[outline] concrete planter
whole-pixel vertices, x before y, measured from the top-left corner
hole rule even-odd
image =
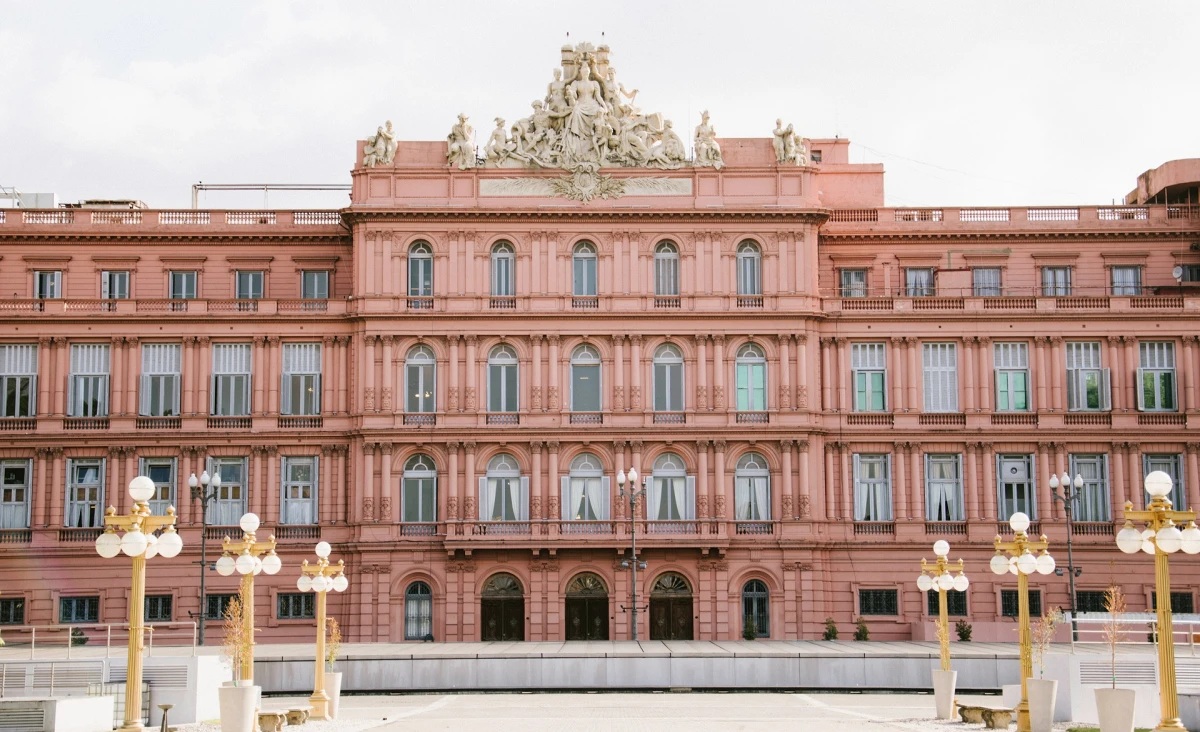
[[[1028,701],[1030,716],[1031,732],[1052,732],[1057,691],[1059,681],[1052,679],[1031,679],[1027,680]]]
[[[1134,726],[1134,716],[1135,690],[1128,689],[1096,688],[1095,693],[1100,732],[1133,732]]]
[[[240,686],[224,685],[218,689],[221,727],[222,732],[255,732],[257,719],[256,715],[260,689],[256,686]]]
[[[342,681],[342,672],[326,672],[324,676],[325,682],[325,691],[330,700],[328,706],[329,715],[331,719],[336,719],[338,711],[340,698],[340,692]]]
[[[946,671],[939,669],[933,669],[932,674],[935,702],[936,715],[938,719],[953,719],[955,711],[954,699],[957,676],[957,671],[952,670]]]

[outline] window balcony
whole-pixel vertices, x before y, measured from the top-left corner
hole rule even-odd
[[[207,420],[207,427],[210,429],[251,429],[252,425],[252,417],[248,416],[209,416]]]
[[[291,300],[280,300],[277,304],[277,312],[282,313],[297,313],[328,312],[328,299],[309,299]]]
[[[761,295],[755,295],[753,296],[738,296],[736,299],[738,308],[747,309],[759,309],[763,307],[764,299]]]
[[[964,413],[923,413],[919,415],[919,424],[923,426],[965,426],[966,422],[966,417]]]
[[[657,309],[679,309],[681,306],[681,298],[677,296],[656,296],[654,299],[654,307]]]
[[[665,520],[650,520],[645,522],[646,533],[650,534],[681,535],[692,535],[699,534],[699,523],[695,521]]]
[[[925,521],[925,535],[956,535],[967,536],[967,523],[964,521]]]
[[[599,412],[571,412],[569,420],[570,424],[599,425],[603,423],[603,414]]]
[[[995,426],[1031,426],[1036,427],[1038,424],[1038,415],[1034,413],[1010,412],[998,412],[991,415],[991,424]]]
[[[1185,426],[1187,421],[1185,414],[1179,413],[1138,413],[1138,426],[1158,426],[1162,427]]]
[[[405,413],[403,420],[403,424],[407,426],[414,426],[431,427],[436,425],[436,415],[433,413]]]
[[[1107,522],[1085,522],[1077,521],[1072,523],[1072,534],[1086,536],[1104,536],[1111,537],[1115,535],[1114,530],[1114,524]]]
[[[519,424],[519,413],[489,413],[486,417],[486,424],[491,425],[514,426]]]
[[[766,412],[737,412],[735,416],[735,420],[737,424],[767,424],[769,421],[769,414]]]
[[[279,416],[277,419],[277,427],[280,429],[318,429],[322,427],[323,423],[323,417],[319,416]]]
[[[63,430],[105,430],[109,429],[109,417],[69,417],[63,419]]]
[[[273,532],[276,539],[281,540],[310,540],[315,539],[319,540],[321,536],[321,529],[319,525],[277,525]]]
[[[559,531],[561,535],[580,536],[609,536],[615,534],[614,523],[609,521],[566,520],[559,523]]]
[[[4,529],[0,531],[0,544],[29,543],[32,541],[32,531],[29,529]]]
[[[738,521],[735,525],[735,535],[773,535],[774,523],[770,521]]]
[[[155,417],[149,417],[141,416],[136,419],[135,427],[139,430],[177,430],[181,429],[182,423],[182,418],[177,416]]]
[[[225,538],[236,540],[240,538],[242,533],[240,527],[236,526],[210,526],[204,529],[204,537],[208,540],[221,540]]]
[[[531,535],[530,521],[480,521],[473,526],[473,534],[491,536],[510,536]]]
[[[847,424],[854,426],[880,426],[889,427],[894,424],[894,415],[891,413],[850,413],[846,415],[847,417]]]
[[[599,298],[594,296],[588,297],[587,296],[583,297],[576,296],[572,298],[572,309],[595,310],[599,308]]]
[[[853,531],[855,535],[880,535],[893,536],[895,533],[895,526],[894,522],[885,522],[857,521],[853,523]]]
[[[233,300],[209,300],[207,303],[207,310],[212,313],[223,313],[238,312],[245,313],[258,312],[259,308],[259,301],[254,299],[237,299]]]
[[[1012,536],[1014,532],[1007,521],[998,521],[996,529],[997,533],[1002,536]],[[1040,536],[1042,532],[1040,521],[1032,521],[1026,533],[1029,537],[1034,538]]]
[[[685,424],[686,420],[686,416],[684,412],[653,412],[653,424]]]
[[[1112,414],[1109,412],[1069,412],[1064,415],[1064,424],[1070,426],[1084,426],[1111,427],[1112,423]]]
[[[103,528],[79,528],[74,527],[59,529],[57,539],[59,543],[70,542],[94,542],[103,532]]]
[[[516,310],[516,297],[491,297],[489,300],[489,308],[493,310]]]
[[[34,418],[0,418],[0,431],[13,431],[30,432],[36,430],[38,421]]]
[[[232,225],[274,225],[278,223],[276,211],[228,211],[226,214],[226,223]]]
[[[434,297],[407,297],[407,309],[411,310],[430,311],[434,310]]]
[[[438,535],[438,524],[435,522],[407,522],[400,524],[400,535],[403,537],[433,537]]]

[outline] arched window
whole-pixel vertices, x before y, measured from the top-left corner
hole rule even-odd
[[[488,463],[486,476],[479,478],[479,516],[481,521],[528,521],[528,477],[522,477],[516,460],[506,452],[493,457]]]
[[[562,494],[561,507],[563,520],[585,520],[590,521],[609,520],[609,502],[610,478],[604,475],[601,463],[597,457],[590,453],[583,453],[572,459],[569,475],[561,478]],[[565,533],[568,527],[563,527]]]
[[[755,579],[747,582],[743,587],[742,593],[743,609],[743,635],[748,635],[753,631],[753,637],[769,637],[769,594],[765,583],[760,580]]]
[[[771,517],[770,477],[768,466],[763,456],[756,452],[748,452],[737,461],[735,476],[735,519],[743,521],[768,521]]]
[[[739,348],[736,358],[736,407],[739,412],[763,412],[767,411],[766,398],[766,361],[762,350],[756,344],[748,343]]]
[[[514,349],[507,345],[498,345],[491,351],[488,361],[488,411],[495,413],[518,412],[518,360]]]
[[[597,256],[595,246],[589,242],[580,242],[575,247],[573,255],[573,295],[577,297],[597,297]]]
[[[606,585],[601,577],[591,572],[583,572],[573,577],[568,585],[565,593],[568,597],[581,596],[607,596],[608,593]]]
[[[757,244],[747,240],[740,244],[737,251],[738,294],[748,296],[758,296],[762,294],[761,260],[761,252]]]
[[[523,596],[523,588],[518,579],[512,575],[507,573],[497,573],[489,578],[484,586],[481,594],[486,597]]]
[[[647,494],[647,506],[648,518],[652,521],[668,521],[691,520],[695,518],[695,477],[687,475],[684,462],[677,454],[668,452],[661,455],[655,460]]]
[[[405,591],[405,640],[432,640],[432,592],[430,587],[426,582],[418,581],[410,584]]]
[[[431,457],[424,454],[413,455],[406,461],[403,472],[401,501],[402,505],[402,521],[408,523],[430,523],[436,521],[436,486],[437,478],[436,467]]]
[[[599,353],[594,347],[585,344],[576,348],[571,357],[571,391],[570,395],[572,412],[601,412],[601,363]]]
[[[423,241],[417,241],[410,247],[408,257],[409,291],[409,297],[433,297],[433,261],[432,250],[429,244]]]
[[[435,369],[436,359],[433,352],[428,346],[421,345],[410,349],[406,357],[405,366],[405,411],[409,413],[433,413],[436,409]]]
[[[664,344],[656,350],[653,361],[654,377],[653,389],[654,393],[654,410],[661,412],[682,412],[684,408],[684,383],[682,354],[674,345]]]
[[[679,282],[679,257],[677,248],[671,241],[659,242],[655,249],[655,295],[662,297],[675,297],[680,295]]]
[[[515,258],[513,246],[507,242],[499,242],[493,246],[491,256],[491,296],[496,297],[515,297]]]
[[[692,592],[690,585],[683,576],[673,572],[668,572],[661,575],[656,579],[651,592],[652,596],[690,596]]]

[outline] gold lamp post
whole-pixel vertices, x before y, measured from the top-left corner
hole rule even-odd
[[[1131,502],[1124,504],[1125,526],[1117,535],[1116,542],[1121,551],[1131,554],[1141,551],[1154,555],[1155,565],[1157,616],[1157,641],[1161,719],[1155,730],[1183,730],[1178,708],[1168,555],[1181,550],[1189,554],[1200,553],[1200,529],[1195,525],[1196,512],[1174,510],[1168,496],[1172,489],[1172,479],[1164,471],[1153,471],[1144,480],[1144,487],[1150,498],[1145,510],[1135,511]],[[1145,529],[1140,531],[1132,524],[1136,521],[1144,523]],[[1181,531],[1177,525],[1185,523],[1187,527]]]
[[[1048,551],[1048,541],[1044,535],[1038,540],[1032,540],[1025,534],[1031,522],[1026,514],[1017,511],[1008,521],[1014,533],[1013,541],[1005,541],[998,535],[994,538],[995,552],[989,566],[996,575],[1016,574],[1018,578],[1018,624],[1020,648],[1021,680],[1021,699],[1017,707],[1017,732],[1030,732],[1027,680],[1032,676],[1032,660],[1031,637],[1028,596],[1028,575],[1035,572],[1045,575],[1054,573],[1055,561]]]
[[[239,541],[224,537],[222,545],[223,555],[216,563],[216,571],[223,576],[229,576],[236,572],[242,575],[241,583],[249,599],[243,611],[247,637],[251,639],[251,648],[242,664],[240,680],[249,680],[253,678],[254,651],[254,630],[253,590],[254,576],[262,572],[272,576],[281,569],[281,561],[275,552],[275,537],[271,534],[265,542],[256,541],[256,532],[260,525],[259,517],[252,513],[242,515],[239,524],[244,534]]]
[[[128,491],[134,503],[128,516],[117,516],[115,508],[110,506],[106,511],[104,519],[105,531],[97,538],[95,546],[99,555],[105,558],[113,558],[122,553],[132,558],[132,584],[129,599],[129,622],[125,708],[122,732],[141,731],[144,727],[141,714],[142,700],[142,657],[144,646],[145,560],[158,556],[173,558],[182,550],[182,541],[175,529],[176,518],[174,507],[169,507],[165,516],[152,516],[148,503],[156,491],[155,484],[146,476],[137,476],[129,483]],[[154,533],[161,529],[163,534],[156,537]],[[125,531],[122,537],[117,535],[117,530]]]
[[[947,541],[939,540],[932,546],[936,559],[932,564],[921,558],[921,572],[917,580],[917,586],[924,593],[937,589],[939,598],[938,635],[940,650],[941,670],[933,672],[935,703],[938,719],[952,719],[954,714],[953,700],[956,675],[950,668],[950,657],[947,594],[950,590],[965,592],[970,584],[964,573],[964,561],[960,558],[955,566],[948,559],[950,547]],[[954,569],[958,572],[957,577],[951,574]]]
[[[302,573],[297,582],[297,588],[302,592],[316,592],[316,613],[317,627],[316,656],[314,674],[314,691],[309,700],[312,706],[311,718],[321,720],[330,720],[329,707],[330,698],[325,689],[326,594],[330,590],[343,593],[348,586],[348,580],[344,574],[344,561],[340,560],[336,565],[331,565],[328,560],[331,549],[330,543],[322,541],[316,545],[315,552],[319,558],[317,564],[311,566],[306,559],[301,568]]]

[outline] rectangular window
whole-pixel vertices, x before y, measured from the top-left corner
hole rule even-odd
[[[225,613],[230,603],[238,595],[232,594],[206,594],[206,618],[209,620],[220,620],[224,619]]]
[[[146,595],[145,598],[144,620],[148,622],[172,622],[172,611],[173,599],[171,595]]]
[[[1169,475],[1172,480],[1172,490],[1168,496],[1175,510],[1188,510],[1184,487],[1183,456],[1179,454],[1143,454],[1143,476],[1149,475],[1150,472],[1160,471]]]
[[[655,259],[655,296],[679,296],[679,292],[678,253],[674,250],[672,245],[666,244],[661,244],[656,248]]]
[[[330,294],[329,283],[329,271],[302,271],[302,298],[307,299],[322,300],[329,299]]]
[[[129,296],[129,289],[130,273],[127,271],[103,271],[101,274],[101,298],[106,300],[127,299]]]
[[[927,521],[964,521],[963,501],[962,458],[961,454],[925,454],[926,501]]]
[[[218,416],[248,416],[250,411],[251,365],[251,344],[213,344],[212,399],[212,414]]]
[[[142,348],[142,372],[140,379],[139,414],[143,416],[170,417],[180,415],[181,355],[181,344],[144,344]]]
[[[101,459],[69,459],[67,467],[68,492],[66,526],[76,528],[103,527],[103,496],[105,460]]]
[[[678,362],[668,362],[660,361],[653,364],[654,374],[654,411],[667,412],[683,411],[683,364]]]
[[[1138,409],[1144,411],[1176,411],[1176,388],[1174,346],[1174,342],[1141,342],[1139,346],[1140,356],[1140,367],[1138,371]]]
[[[1023,512],[1033,520],[1037,518],[1032,455],[997,455],[999,515],[997,519],[1006,523],[1015,512]]]
[[[1017,618],[1019,614],[1019,601],[1018,590],[1009,590],[1001,589],[1001,616],[1008,618]],[[1028,611],[1031,618],[1041,617],[1042,612],[1040,590],[1029,589],[1028,594]]]
[[[852,380],[854,384],[854,411],[859,412],[881,412],[887,409],[886,391],[887,385],[887,370],[885,343],[855,343],[851,345]]]
[[[1069,459],[1069,474],[1083,477],[1083,485],[1079,495],[1073,503],[1073,517],[1075,521],[1088,522],[1109,522],[1111,514],[1108,475],[1107,455],[1082,455],[1070,454]]]
[[[2,397],[0,404],[0,418],[28,418],[36,415],[38,353],[37,344],[0,344],[0,393]]]
[[[426,348],[422,348],[410,353],[405,366],[406,384],[406,411],[410,413],[431,413],[435,411],[436,398],[435,393],[435,374],[436,362],[431,352]]]
[[[738,471],[735,477],[735,519],[749,521],[766,521],[771,519],[770,475],[765,471],[746,472]]]
[[[872,455],[855,453],[853,457],[854,479],[854,520],[870,522],[893,521],[890,478],[891,455]]]
[[[1113,296],[1137,296],[1142,294],[1141,277],[1141,266],[1112,266],[1111,271],[1111,287]]]
[[[282,352],[283,368],[281,391],[281,415],[319,415],[321,411],[321,343],[284,343]]]
[[[1111,407],[1111,379],[1109,369],[1101,368],[1101,345],[1099,341],[1079,342],[1070,341],[1065,344],[1066,350],[1067,384],[1068,411],[1109,411]]]
[[[490,363],[488,367],[488,411],[495,413],[518,412],[518,365],[514,363]]]
[[[500,251],[492,253],[492,261],[491,284],[493,297],[512,297],[515,293],[514,259],[511,251]]]
[[[1173,614],[1191,614],[1195,612],[1194,596],[1191,592],[1186,591],[1182,592],[1171,592],[1171,610]],[[1157,592],[1151,594],[1151,611],[1157,611]]]
[[[59,622],[65,624],[88,623],[97,623],[99,619],[99,596],[89,597],[68,597],[60,598],[60,609]]]
[[[264,275],[263,271],[236,271],[236,299],[245,300],[261,299],[263,296],[263,291]]]
[[[246,511],[246,493],[247,457],[219,457],[210,460],[208,470],[212,474],[219,473],[221,480],[216,499],[208,511],[208,524],[216,526],[236,526]]]
[[[1042,267],[1042,295],[1047,297],[1056,296],[1071,296],[1071,267]]]
[[[56,299],[62,297],[62,291],[61,287],[62,275],[62,271],[34,271],[34,299]]]
[[[1200,264],[1181,264],[1182,272],[1181,282],[1200,282]]]
[[[281,523],[292,525],[309,525],[317,523],[318,456],[310,457],[285,457],[281,459],[282,492]]]
[[[562,520],[574,520],[595,521],[609,519],[608,507],[609,503],[609,490],[610,478],[596,475],[573,475],[561,477],[562,503]]]
[[[71,373],[69,383],[68,408],[68,417],[106,417],[109,413],[109,397],[110,347],[105,344],[72,344],[70,354],[70,363]]]
[[[951,617],[968,617],[967,598],[967,593],[953,590],[946,592],[947,604],[947,615]],[[936,618],[940,615],[939,591],[932,590],[927,593],[927,610],[929,615]]]
[[[894,589],[859,589],[859,614],[865,616],[869,615],[878,616],[898,616],[898,592]]]
[[[682,474],[661,473],[649,476],[647,495],[647,511],[649,520],[690,520],[695,518],[695,477]]]
[[[480,504],[480,521],[528,521],[528,498],[529,478],[514,476],[492,476],[479,478]]]
[[[958,412],[958,392],[956,350],[956,343],[925,343],[923,347],[923,367],[924,411],[928,413],[949,413]]]
[[[5,625],[23,625],[25,621],[25,602],[24,598],[0,598],[0,624]]]
[[[1076,593],[1076,610],[1080,613],[1103,613],[1107,612],[1105,608],[1105,591],[1098,591],[1078,590]]]
[[[169,275],[169,299],[193,299],[197,297],[197,271],[171,271]]]
[[[840,272],[840,283],[841,297],[846,298],[865,297],[867,293],[867,271],[864,269],[842,269]]]
[[[577,253],[572,257],[573,275],[573,286],[572,295],[579,297],[597,296],[597,259],[594,254],[589,256]]]
[[[735,366],[736,380],[736,393],[737,411],[742,412],[766,412],[766,390],[765,386],[766,372],[766,363],[759,361],[739,361]]]
[[[600,364],[592,364],[574,363],[570,365],[571,383],[571,408],[573,412],[601,412],[601,401]]]
[[[31,488],[32,460],[24,459],[10,459],[0,461],[0,529],[29,529],[29,499]]]
[[[906,286],[906,297],[929,297],[935,295],[934,282],[934,270],[930,268],[905,268]]]
[[[281,593],[277,596],[278,610],[277,619],[310,619],[315,618],[315,593],[307,592],[305,593]]]
[[[995,267],[978,267],[972,269],[973,285],[973,292],[976,297],[997,297],[1002,295],[1002,279],[1001,268]]]
[[[149,477],[155,483],[155,492],[148,503],[153,515],[164,516],[169,507],[177,505],[176,482],[176,466],[174,458],[145,458],[140,461],[139,474]]]
[[[406,471],[403,478],[401,499],[403,508],[402,521],[407,522],[431,522],[436,521],[436,487],[437,479],[436,472],[430,469]]]
[[[997,411],[1026,411],[1030,410],[1029,397],[1029,369],[1027,344],[1022,342],[994,344],[995,394]]]

